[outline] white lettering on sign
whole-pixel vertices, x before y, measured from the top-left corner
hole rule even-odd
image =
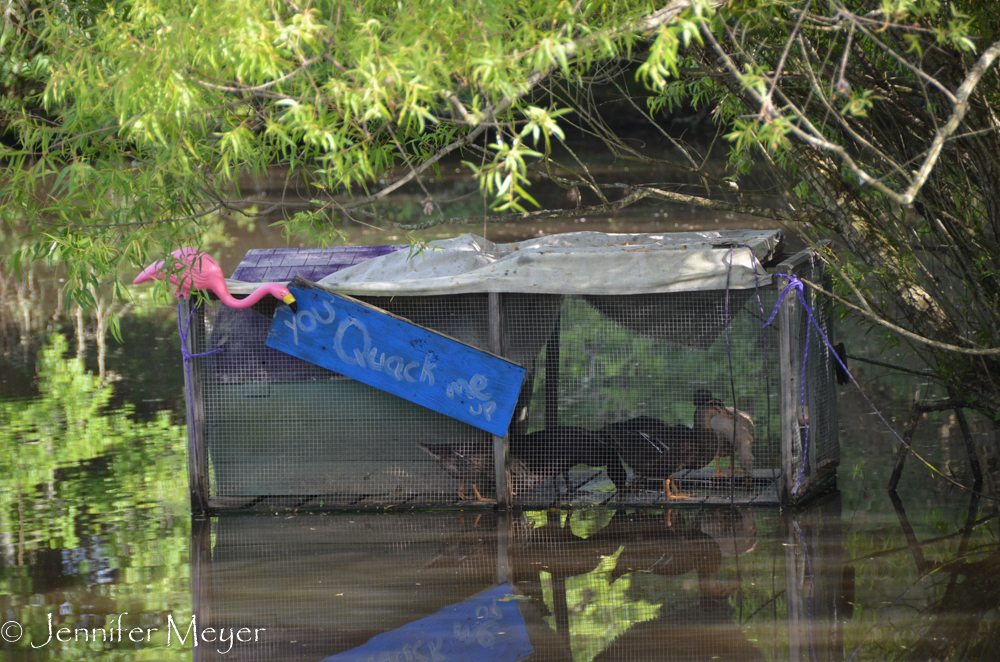
[[[453,636],[463,643],[474,640],[484,648],[493,648],[502,618],[502,613],[497,608],[495,603],[490,607],[483,605],[476,607],[476,616],[477,622],[470,627],[467,622],[457,621],[453,623]]]
[[[331,324],[336,318],[336,312],[329,301],[324,300],[323,303],[327,311],[328,315],[325,319],[309,310],[304,310],[297,312],[292,320],[285,320],[285,325],[291,329],[293,333],[293,343],[298,346],[298,331],[301,330],[307,333],[311,332],[317,328],[317,323],[323,325]]]
[[[486,420],[490,422],[492,413],[496,410],[497,406],[495,402],[491,400],[492,394],[482,392],[488,385],[488,380],[484,375],[476,374],[467,381],[463,379],[458,379],[449,384],[446,391],[447,396],[452,399],[464,393],[484,402],[469,406],[470,413],[475,416],[483,415]]]
[[[442,645],[442,640],[439,636],[435,642],[419,640],[409,643],[398,649],[383,652],[377,656],[371,655],[367,658],[367,662],[442,662],[446,659],[440,652]]]
[[[424,356],[423,364],[397,355],[386,357],[385,353],[372,346],[372,341],[366,325],[355,317],[349,317],[340,323],[334,337],[334,352],[343,362],[379,372],[385,372],[400,381],[406,381],[412,383],[425,382],[432,387],[435,382],[434,369],[438,365],[433,361],[435,357],[432,351]],[[326,316],[307,310],[298,311],[292,320],[285,320],[284,324],[292,330],[294,344],[298,345],[299,332],[309,334],[319,326],[332,324],[336,318],[336,311],[328,301],[324,300],[323,304],[327,312]],[[353,336],[359,346],[345,347],[352,344],[348,341]],[[478,384],[475,375],[470,381],[474,384]],[[419,378],[414,372],[419,368]],[[356,329],[354,333],[348,333],[352,328]],[[479,376],[482,380],[484,388],[486,380]],[[462,381],[468,386],[469,382]]]
[[[399,381],[417,383],[418,379],[413,373],[422,364],[397,355],[386,356],[384,352],[379,352],[378,347],[373,347],[371,337],[365,324],[356,318],[350,317],[341,322],[334,337],[334,350],[338,357],[346,363],[368,369],[389,374]],[[420,374],[420,381],[428,381],[429,385],[434,385],[433,368],[437,365],[432,362],[433,353],[429,352],[424,358],[423,367]],[[352,347],[349,352],[345,345],[349,345],[352,338],[360,347]],[[356,329],[355,333],[347,334],[352,327]]]

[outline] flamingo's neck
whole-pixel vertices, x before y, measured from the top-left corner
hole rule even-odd
[[[256,303],[265,296],[270,294],[281,300],[277,290],[283,286],[277,283],[269,283],[262,286],[257,289],[245,298],[241,299],[237,299],[230,294],[223,281],[220,287],[212,288],[213,291],[225,305],[235,309],[241,309],[250,307]]]

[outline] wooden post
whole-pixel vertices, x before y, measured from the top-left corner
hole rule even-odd
[[[546,345],[545,374],[545,429],[551,429],[559,425],[558,408],[558,393],[560,373],[560,346],[561,314],[556,321]]]
[[[494,458],[496,482],[496,502],[498,510],[505,510],[511,506],[511,483],[508,470],[509,438],[509,432],[503,436],[493,435]],[[492,292],[488,294],[488,317],[490,345],[490,351],[497,356],[504,356],[503,337],[503,320],[500,294]]]
[[[839,437],[840,433],[837,388],[837,372],[840,370],[834,349],[825,346],[823,350],[828,358],[829,364],[827,374],[823,375],[824,388],[830,393],[831,405],[828,409],[824,436],[823,440],[826,457],[819,469],[827,475],[835,473],[840,464],[840,444]],[[834,338],[835,330],[831,299],[827,298],[822,308],[826,329],[831,345],[835,347],[835,342]],[[827,290],[833,292],[833,278],[823,263],[819,265],[820,272],[819,277]]]
[[[802,601],[800,578],[804,573],[801,544],[794,527],[795,520],[791,517],[783,519],[785,540],[784,547],[786,588],[787,626],[790,662],[799,662],[802,658],[802,626],[801,622],[804,611]]]
[[[803,494],[808,491],[808,484],[818,479],[817,471],[818,445],[822,436],[824,418],[818,407],[817,390],[827,386],[826,380],[820,377],[823,367],[821,362],[822,350],[826,349],[821,336],[815,328],[811,328],[809,335],[811,346],[804,349],[813,357],[807,369],[806,398],[808,413],[806,420],[808,427],[808,448],[803,448],[809,473],[804,478],[800,490]],[[819,283],[817,261],[814,254],[808,266],[809,280]],[[818,315],[816,293],[810,287],[805,295],[811,309]],[[811,327],[811,323],[806,317],[805,324]]]
[[[209,512],[207,469],[208,465],[207,450],[205,446],[205,426],[203,376],[203,361],[200,357],[189,360],[185,368],[186,408],[187,418],[189,486],[192,513],[197,516],[204,516]],[[185,317],[181,321],[182,325],[186,324],[189,314],[191,321],[187,334],[187,353],[194,354],[203,351],[205,335],[204,309],[193,297],[180,307],[181,313]]]
[[[791,499],[794,482],[793,441],[798,432],[797,418],[795,414],[794,377],[794,367],[792,359],[792,319],[791,308],[793,301],[787,297],[778,312],[779,346],[779,359],[781,442],[782,492],[782,501],[787,503]],[[782,290],[788,283],[787,279],[779,278],[776,282],[777,290]]]
[[[210,610],[211,600],[209,593],[209,581],[211,562],[211,521],[208,517],[192,516],[190,559],[190,583],[192,599],[193,614],[199,623],[210,624],[211,620]],[[197,646],[192,648],[192,662],[200,662],[203,655]]]
[[[497,515],[497,583],[502,584],[510,581],[510,557],[509,559],[510,522],[506,512],[499,512]]]

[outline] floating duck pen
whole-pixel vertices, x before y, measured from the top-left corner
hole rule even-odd
[[[823,264],[812,250],[783,255],[780,232],[733,231],[638,235],[575,233],[498,246],[469,234],[416,252],[406,246],[250,250],[227,284],[238,297],[271,280],[348,297],[524,369],[506,431],[490,432],[268,346],[279,301],[268,298],[245,310],[231,309],[216,302],[184,302],[179,313],[186,332],[190,488],[194,511],[356,508],[618,506],[709,504],[779,505],[797,503],[832,486],[839,458],[834,359],[810,318],[834,341],[827,305],[805,285],[800,299],[789,278],[825,283]],[[379,340],[330,326],[330,342],[359,345],[341,349],[365,366],[414,382],[433,381],[433,365],[416,357],[378,355]],[[472,411],[490,419],[490,384],[466,381]],[[318,325],[314,316],[297,320],[307,330]]]

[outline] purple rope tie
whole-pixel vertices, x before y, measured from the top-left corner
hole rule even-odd
[[[805,394],[807,359],[812,327],[814,326],[833,356],[853,381],[853,377],[849,373],[846,366],[837,354],[832,345],[813,315],[812,309],[805,300],[804,293],[804,284],[797,276],[776,272],[775,276],[786,278],[789,282],[780,294],[771,315],[764,324],[765,327],[771,324],[786,296],[794,289],[808,319],[800,380],[800,411],[805,412]],[[809,451],[809,421],[803,416],[804,435],[803,442],[802,461],[793,490],[797,493],[804,475]]]
[[[804,284],[797,276],[777,272],[775,276],[786,278],[789,282],[780,294],[770,316],[762,326],[766,327],[772,323],[784,299],[791,290],[795,290],[808,319],[805,350],[803,356],[803,363],[800,381],[800,404],[804,409],[805,378],[811,329],[815,327],[832,357],[860,392],[862,396],[873,412],[900,444],[909,449],[909,444],[900,436],[870,399],[857,382],[823,330],[816,320],[811,309],[804,296]],[[809,423],[803,419],[805,429],[803,449],[803,461],[793,490],[797,491],[803,478],[808,455],[809,433]],[[750,246],[743,244],[735,244],[734,247],[749,248],[753,258],[755,279],[757,275],[757,260]],[[730,270],[732,265],[732,250],[731,248]],[[756,296],[760,302],[759,290]],[[756,285],[759,289],[759,280]]]
[[[181,350],[184,363],[186,383],[189,390],[188,397],[188,413],[192,420],[194,420],[194,395],[191,388],[190,359],[209,355],[223,351],[222,347],[199,353],[189,353],[187,347],[188,332],[195,307],[191,307],[185,324],[181,325],[182,314],[180,301],[178,303],[177,310],[178,326],[181,342]]]
[[[194,307],[190,309],[186,322],[182,328],[181,321],[181,304],[178,302],[178,328],[181,340],[182,355],[184,360],[186,369],[191,358],[194,358],[214,354],[223,350],[224,348],[218,348],[204,352],[191,354],[187,349],[187,340],[189,328],[194,311]]]

